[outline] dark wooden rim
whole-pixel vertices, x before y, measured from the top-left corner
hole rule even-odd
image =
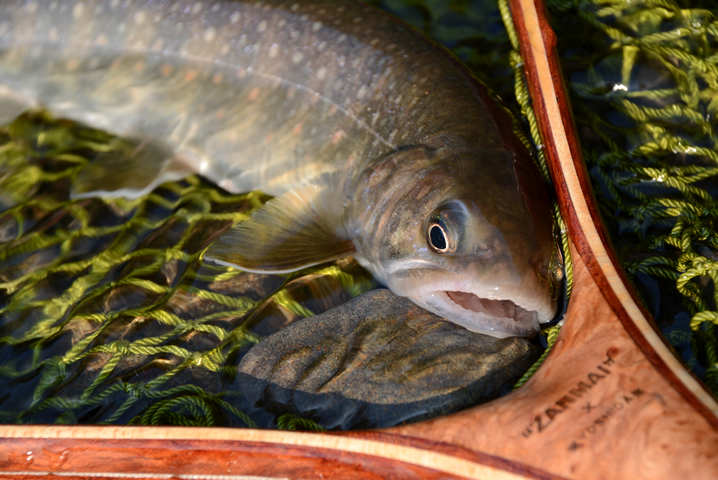
[[[17,459],[0,457],[0,474],[47,471],[30,467],[26,460],[33,449],[39,452],[50,450],[73,452],[78,449],[86,458],[88,466],[86,470],[56,468],[64,475],[104,474],[130,472],[160,476],[180,473],[193,475],[198,472],[173,471],[168,467],[158,470],[156,464],[171,456],[170,452],[214,452],[218,462],[227,453],[241,453],[263,458],[284,457],[301,458],[305,463],[315,459],[317,472],[327,468],[326,462],[357,464],[363,469],[386,470],[405,468],[452,477],[511,479],[528,478],[545,480],[562,478],[537,468],[499,457],[466,449],[445,443],[380,432],[353,432],[324,434],[242,429],[189,427],[76,426],[37,425],[33,426],[7,426],[0,426],[0,438],[5,452],[14,449]],[[149,472],[137,472],[137,465],[125,466],[128,451],[144,455],[153,466]],[[290,464],[284,470],[292,469]]]

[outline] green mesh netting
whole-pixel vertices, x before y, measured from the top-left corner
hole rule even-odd
[[[718,277],[718,222],[718,159],[716,131],[718,108],[718,25],[714,16],[716,3],[649,0],[634,2],[569,0],[548,0],[553,26],[557,33],[559,53],[569,86],[575,117],[602,216],[606,220],[623,265],[670,342],[699,376],[718,394],[718,345],[715,326],[718,321],[716,281]]]
[[[243,403],[241,389],[232,384],[237,357],[265,335],[298,318],[321,312],[375,286],[367,273],[348,259],[292,275],[258,275],[201,263],[198,256],[214,237],[261,205],[268,198],[258,193],[228,195],[196,177],[164,185],[147,196],[134,201],[98,199],[67,200],[74,175],[95,155],[128,155],[136,145],[72,123],[52,120],[40,115],[29,115],[0,130],[0,203],[4,211],[0,217],[0,327],[11,334],[0,338],[1,423],[105,423],[256,426],[272,426],[272,421]],[[288,417],[277,420],[279,428],[321,429],[311,421]]]

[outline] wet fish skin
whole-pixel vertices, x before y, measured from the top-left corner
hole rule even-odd
[[[448,55],[403,24],[364,5],[347,1],[281,2],[74,0],[70,1],[12,0],[0,3],[0,117],[9,119],[29,105],[40,105],[57,115],[78,120],[123,136],[147,139],[170,147],[178,156],[153,165],[145,164],[129,179],[137,185],[126,189],[127,179],[108,164],[105,177],[95,175],[78,195],[134,195],[194,171],[233,192],[261,189],[278,197],[216,242],[206,257],[252,271],[288,271],[351,254],[394,291],[467,328],[499,336],[535,334],[539,322],[552,319],[555,309],[548,270],[555,257],[548,201],[527,152],[513,134],[507,116],[490,99],[485,90]],[[460,248],[444,253],[434,252],[428,242],[428,222],[451,222]],[[499,312],[507,299],[529,314],[498,319],[486,312]],[[446,292],[463,292],[489,301],[456,302]]]

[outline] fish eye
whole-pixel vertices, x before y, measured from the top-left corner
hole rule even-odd
[[[448,246],[445,232],[440,224],[435,224],[430,226],[429,231],[429,244],[436,252],[442,253],[446,251]]]
[[[457,201],[453,201],[439,206],[429,217],[426,227],[426,237],[427,243],[431,249],[437,253],[453,253],[458,249],[463,232],[467,214],[463,203]]]

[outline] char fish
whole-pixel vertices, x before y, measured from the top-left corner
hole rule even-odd
[[[9,120],[29,107],[42,107],[55,114],[140,141],[162,155],[138,155],[121,162],[93,162],[78,176],[74,196],[139,196],[163,182],[198,173],[232,193],[260,189],[276,197],[209,247],[204,259],[256,272],[288,272],[351,254],[390,290],[468,329],[496,336],[532,335],[555,315],[560,265],[553,238],[550,206],[541,178],[528,153],[512,132],[510,119],[480,83],[448,53],[406,25],[366,5],[343,0],[294,2],[201,0],[5,0],[0,3],[0,120]]]

